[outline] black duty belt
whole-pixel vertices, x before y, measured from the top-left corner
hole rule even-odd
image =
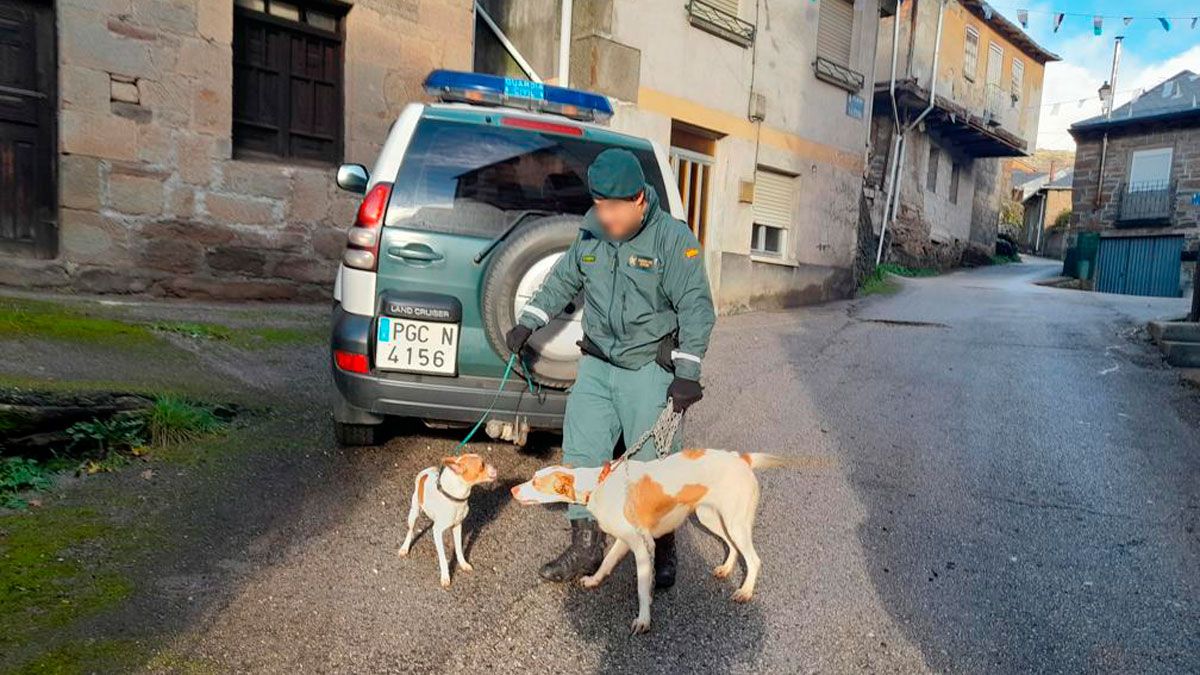
[[[677,332],[672,332],[659,340],[655,361],[668,372],[674,372],[674,366],[671,354],[678,346]],[[611,359],[585,334],[577,343],[583,354],[596,358],[607,363],[615,365]]]

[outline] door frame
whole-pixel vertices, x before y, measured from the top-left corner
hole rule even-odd
[[[35,57],[39,87],[44,96],[37,120],[37,134],[48,156],[43,158],[45,175],[35,179],[44,186],[37,209],[38,224],[33,242],[0,241],[0,255],[53,259],[58,255],[59,241],[59,206],[60,202],[58,128],[58,53],[56,8],[53,0],[0,0],[8,4],[30,6],[38,15],[35,24],[36,38],[39,48],[45,45]]]

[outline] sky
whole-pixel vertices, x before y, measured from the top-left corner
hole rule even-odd
[[[1047,64],[1042,97],[1037,145],[1039,149],[1074,149],[1074,143],[1066,130],[1074,122],[1100,114],[1101,106],[1097,91],[1110,76],[1114,36],[1125,35],[1117,84],[1116,106],[1129,101],[1137,89],[1148,89],[1186,68],[1200,74],[1200,22],[1192,29],[1191,17],[1200,15],[1200,3],[1181,0],[1149,0],[1120,2],[1113,0],[995,0],[988,4],[1019,26],[1017,9],[1028,9],[1029,15],[1027,33],[1042,46],[1061,57],[1064,61]],[[1094,36],[1092,17],[1095,13],[1104,16],[1102,36]],[[1067,13],[1058,32],[1052,31],[1055,12]],[[1171,19],[1171,30],[1166,32],[1154,17],[1184,17]],[[1130,15],[1137,17],[1127,27],[1120,18]]]

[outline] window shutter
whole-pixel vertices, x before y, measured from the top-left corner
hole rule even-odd
[[[736,17],[739,16],[739,0],[701,0],[704,2],[721,11]]]
[[[787,228],[791,225],[794,199],[794,187],[795,179],[791,176],[767,170],[759,169],[756,174],[753,208],[754,222],[781,228]]]
[[[818,20],[817,55],[839,65],[850,67],[853,20],[853,4],[844,0],[824,0],[820,5]]]

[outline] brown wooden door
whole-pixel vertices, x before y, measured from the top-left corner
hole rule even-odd
[[[55,67],[53,11],[50,3],[31,0],[0,0],[0,253],[15,253],[53,258],[57,252],[54,126],[55,114]]]

